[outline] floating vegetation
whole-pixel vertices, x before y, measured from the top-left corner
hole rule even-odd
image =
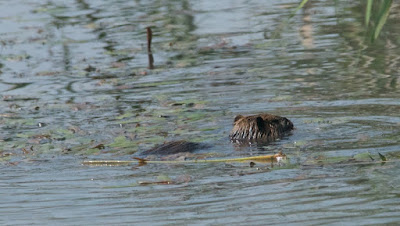
[[[119,136],[114,138],[114,142],[107,145],[110,146],[112,148],[121,148],[132,147],[132,142],[131,142],[124,136]]]
[[[316,167],[327,166],[334,167],[353,166],[362,165],[362,166],[388,163],[393,162],[391,163],[399,162],[400,160],[399,158],[394,158],[389,160],[382,154],[378,153],[378,156],[374,156],[369,153],[370,152],[366,152],[355,155],[351,157],[340,156],[332,157],[328,157],[321,154],[313,157],[309,157],[304,163],[301,163],[303,167]]]

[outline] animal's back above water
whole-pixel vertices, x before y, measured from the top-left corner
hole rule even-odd
[[[257,115],[245,116],[239,115],[235,117],[233,129],[230,134],[230,139],[233,141],[256,141],[267,142],[275,140],[281,137],[292,130],[294,127],[292,122],[288,119],[284,117],[268,114],[261,114]]]
[[[177,140],[179,141],[171,141],[157,146],[149,150],[143,152],[142,155],[169,155],[179,153],[188,152],[190,153],[200,149],[207,148],[208,148],[208,146],[204,144],[186,141],[182,140]]]

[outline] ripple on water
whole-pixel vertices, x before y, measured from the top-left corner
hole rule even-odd
[[[124,0],[120,1],[32,2],[19,0],[0,4],[2,19],[1,27],[0,88],[3,97],[0,103],[0,191],[2,198],[0,204],[1,224],[161,224],[290,224],[295,225],[326,224],[392,224],[400,221],[398,210],[399,196],[399,128],[398,36],[397,15],[391,12],[379,38],[373,44],[365,40],[364,11],[365,3],[349,2],[333,5],[328,1],[310,2],[289,21],[285,21],[297,5],[290,1],[267,3],[263,1],[202,1],[144,2]],[[83,159],[131,159],[132,153],[145,150],[165,141],[182,139],[210,143],[213,156],[240,157],[284,151],[291,159],[281,166],[257,163],[252,169],[245,163],[125,166],[110,167],[81,165]],[[249,115],[265,112],[281,115],[291,119],[296,128],[291,135],[266,146],[236,147],[228,140],[233,118],[239,114]],[[146,26],[153,28],[153,52],[157,69],[147,70]],[[378,153],[385,155],[391,161],[381,165]],[[164,180],[175,182],[171,184],[151,184]]]

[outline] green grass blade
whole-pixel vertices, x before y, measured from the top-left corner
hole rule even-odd
[[[368,26],[369,24],[370,19],[371,15],[371,12],[373,0],[368,0],[367,5],[365,16],[365,25]]]
[[[302,0],[302,1],[299,5],[292,13],[289,18],[289,19],[293,17],[297,12],[299,10],[309,1],[307,0]]]
[[[390,9],[392,4],[392,0],[384,0],[383,2],[383,6],[380,11],[378,18],[378,22],[374,32],[373,40],[374,40],[378,37],[380,33],[382,28],[386,22],[387,19],[389,15]]]

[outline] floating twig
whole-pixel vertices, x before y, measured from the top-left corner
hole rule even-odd
[[[147,29],[147,47],[148,55],[149,67],[147,68],[151,69],[154,69],[154,60],[151,49],[152,35],[152,31],[150,27],[145,28]]]
[[[133,163],[138,163],[142,165],[147,164],[175,164],[198,163],[210,163],[233,162],[243,162],[248,161],[271,162],[279,162],[284,159],[286,159],[286,155],[280,153],[273,155],[256,156],[239,158],[225,159],[220,159],[198,160],[187,160],[165,161],[159,160],[161,161],[155,161],[147,160],[139,158],[134,158],[137,160],[130,160],[126,161],[122,160],[87,160],[82,163],[85,165],[127,165]]]

